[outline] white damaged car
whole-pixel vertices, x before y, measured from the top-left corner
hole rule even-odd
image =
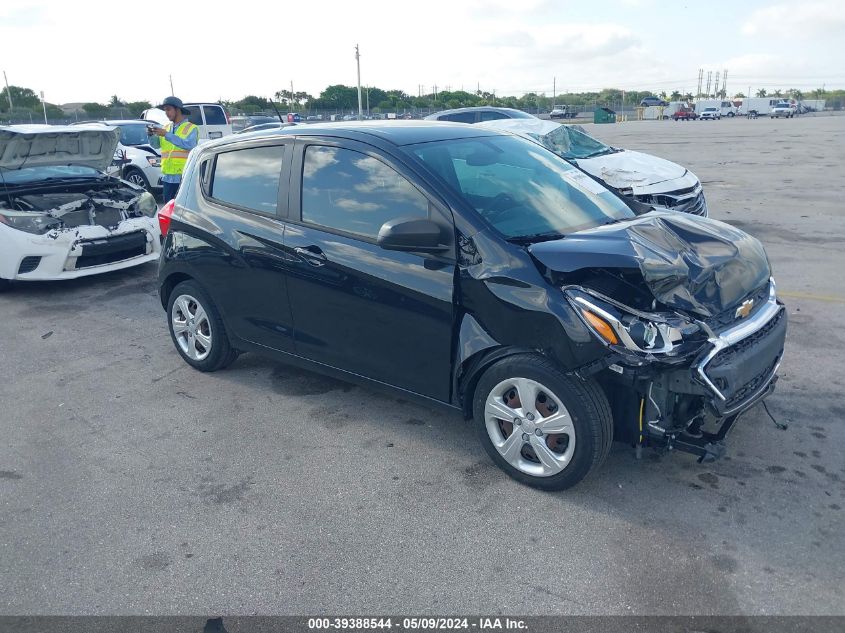
[[[120,136],[118,129],[97,124],[89,126],[64,126],[30,125],[0,126],[0,288],[13,280],[62,280],[135,266],[158,259],[160,251],[160,231],[156,218],[157,206],[153,196],[142,188],[105,174],[112,161]]]
[[[625,199],[637,212],[638,204],[666,208],[677,211],[707,217],[708,211],[701,183],[693,173],[678,164],[648,154],[611,147],[590,136],[579,125],[562,125],[556,122],[537,119],[503,119],[476,124],[480,127],[510,132],[542,144]]]

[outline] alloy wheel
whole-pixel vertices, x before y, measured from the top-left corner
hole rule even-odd
[[[201,361],[208,357],[212,347],[212,331],[210,322],[207,312],[197,299],[190,295],[182,294],[176,298],[171,309],[171,321],[174,337],[182,352],[192,360]]]

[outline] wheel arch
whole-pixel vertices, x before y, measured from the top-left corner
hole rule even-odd
[[[167,304],[171,293],[176,286],[184,281],[193,281],[198,284],[196,279],[190,275],[184,272],[177,271],[172,273],[165,278],[160,284],[159,290],[160,300],[163,308],[167,311]]]

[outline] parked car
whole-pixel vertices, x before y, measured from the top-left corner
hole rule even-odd
[[[797,111],[797,107],[787,102],[779,102],[770,110],[770,118],[779,118],[781,117],[790,118],[794,117]]]
[[[7,287],[10,281],[63,280],[135,266],[157,259],[160,251],[159,226],[155,219],[157,205],[152,195],[141,187],[107,175],[106,170],[112,162],[121,134],[116,127],[94,124],[75,126],[19,125],[0,127],[0,286]]]
[[[552,110],[549,113],[549,119],[560,119],[575,118],[577,115],[577,109],[564,105],[562,106],[554,106]]]
[[[301,122],[301,116],[299,113],[291,112],[287,114],[287,122],[290,123],[297,123]]]
[[[468,107],[442,111],[426,116],[424,120],[450,121],[455,122],[472,124],[486,121],[502,119],[510,119],[537,118],[532,115],[520,110],[508,108],[480,106],[478,107]]]
[[[114,120],[77,123],[71,125],[98,125],[115,127],[119,130],[120,136],[113,162],[109,172],[122,177],[125,180],[152,192],[162,190],[161,174],[160,137],[148,135],[147,129],[148,123],[135,119],[133,120]]]
[[[178,197],[159,212],[165,240],[159,267],[160,296],[175,349],[187,364],[203,372],[223,369],[242,352],[255,352],[472,417],[480,441],[493,461],[516,480],[545,489],[569,488],[600,465],[612,441],[670,447],[712,460],[724,451],[723,439],[739,416],[772,392],[783,349],[787,316],[776,295],[765,250],[756,239],[727,224],[666,211],[636,216],[615,196],[536,142],[475,126],[393,122],[367,125],[317,124],[212,142],[191,153]]]
[[[674,112],[672,116],[673,120],[677,121],[682,120],[695,120],[700,117],[693,109],[689,108],[680,108]]]
[[[669,102],[655,96],[649,96],[642,99],[640,103],[640,107],[658,106],[662,106],[664,107],[669,105]]]
[[[199,143],[224,137],[233,133],[232,127],[227,113],[221,105],[214,103],[184,103],[184,107],[191,111],[187,118],[198,127]],[[161,126],[167,125],[168,121],[163,111],[157,108],[152,108],[142,112],[141,118],[154,122]]]
[[[696,175],[676,163],[644,153],[612,147],[589,135],[582,126],[562,125],[555,122],[535,119],[531,120],[507,120],[484,123],[478,126],[502,133],[509,132],[539,143],[620,196],[636,213],[642,213],[657,207],[707,217],[708,210],[702,186]]]
[[[239,115],[230,117],[230,123],[233,133],[237,133],[253,126],[268,123],[279,123],[279,117],[275,115],[253,114],[255,115]]]
[[[719,108],[715,107],[707,107],[701,112],[700,117],[701,121],[708,120],[720,120],[721,116]]]

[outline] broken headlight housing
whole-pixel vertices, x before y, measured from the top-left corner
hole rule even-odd
[[[61,228],[63,224],[61,220],[47,214],[42,213],[22,212],[3,209],[0,213],[0,222],[18,230],[34,234],[41,235],[45,234],[51,230]]]
[[[154,196],[148,192],[144,192],[134,204],[134,211],[138,212],[147,217],[154,217],[158,208]]]
[[[681,315],[671,312],[646,312],[632,308],[597,292],[579,287],[564,287],[564,294],[581,319],[599,340],[611,348],[625,355],[633,355],[641,358],[651,356],[685,356],[699,349],[707,339],[707,335],[697,323]]]

